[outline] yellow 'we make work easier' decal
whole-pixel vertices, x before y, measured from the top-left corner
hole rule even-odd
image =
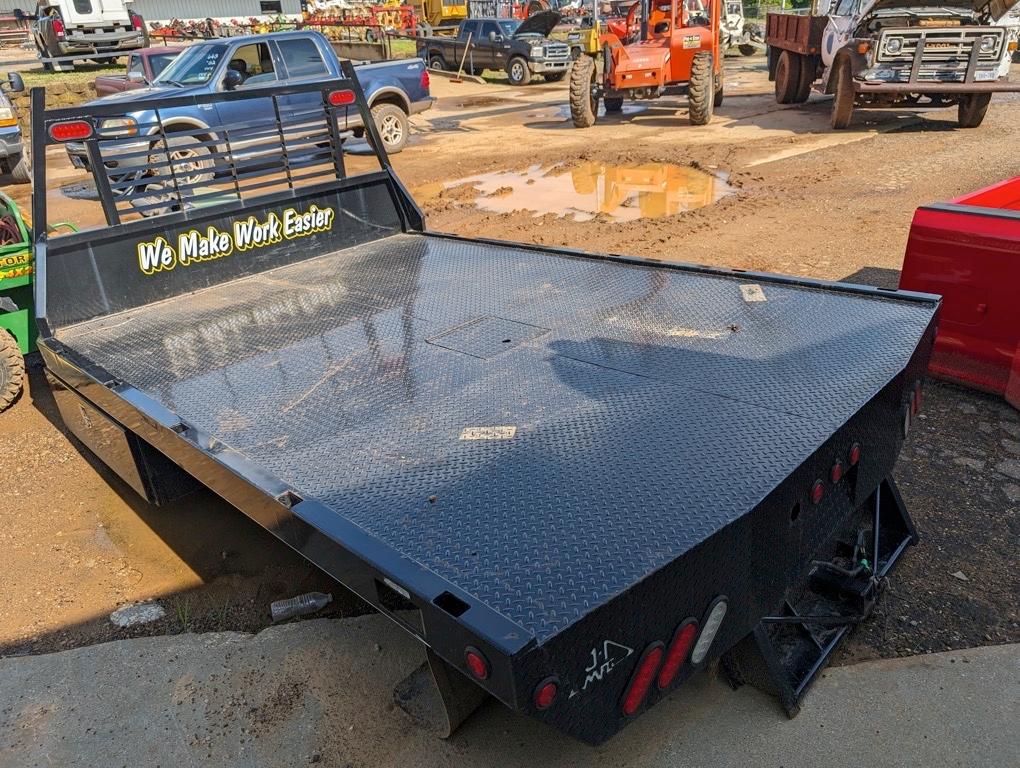
[[[145,275],[174,269],[177,265],[187,266],[228,256],[234,252],[260,248],[278,243],[285,239],[295,239],[331,229],[335,215],[334,209],[311,205],[304,213],[288,208],[279,215],[273,211],[262,221],[253,216],[233,222],[230,231],[222,231],[211,225],[203,231],[192,229],[178,235],[175,244],[162,236],[136,245],[139,267]]]

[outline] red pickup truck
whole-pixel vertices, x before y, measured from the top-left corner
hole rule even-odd
[[[911,225],[899,288],[943,295],[943,308],[930,369],[933,374],[1000,395],[1020,409],[1020,304],[1015,293],[1020,283],[1020,176],[946,202],[923,206],[916,211]]]
[[[181,47],[156,46],[134,50],[129,54],[126,75],[110,75],[97,77],[95,81],[97,96],[104,96],[120,92],[146,87],[157,76],[185,49]]]

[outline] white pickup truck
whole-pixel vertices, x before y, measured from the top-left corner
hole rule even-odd
[[[832,128],[846,128],[856,107],[942,107],[958,105],[958,125],[970,129],[982,123],[993,92],[1020,92],[1020,82],[1009,80],[1009,69],[1017,43],[1015,32],[996,22],[1006,16],[1017,0],[830,0],[820,14],[798,15],[782,13],[768,13],[766,38],[769,54],[769,72],[779,103],[800,103],[806,101],[812,88],[834,96],[831,117]]]
[[[39,0],[32,31],[40,59],[47,69],[72,70],[75,60],[95,58],[110,59],[110,54],[148,47],[149,41],[148,31],[141,16],[128,8],[131,0]]]

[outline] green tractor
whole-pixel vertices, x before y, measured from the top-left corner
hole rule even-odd
[[[24,385],[25,365],[24,356],[35,350],[36,333],[33,306],[33,269],[34,265],[29,224],[14,201],[0,191],[0,411],[5,410],[16,400]],[[62,227],[76,230],[71,224],[59,224],[52,228]]]

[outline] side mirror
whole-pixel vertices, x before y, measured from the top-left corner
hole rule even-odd
[[[490,42],[496,42],[498,37],[498,34],[494,31],[490,31],[488,38]]]
[[[223,83],[226,90],[231,91],[239,87],[243,82],[243,76],[236,70],[227,68]]]
[[[16,72],[9,72],[7,78],[7,90],[12,93],[19,93],[25,90],[24,82],[22,76]]]

